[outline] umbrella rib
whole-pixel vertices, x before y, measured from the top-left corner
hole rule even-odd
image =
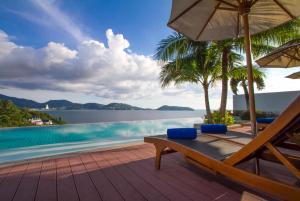
[[[202,34],[204,30],[207,26],[209,22],[212,18],[216,12],[221,3],[220,1],[216,6],[214,10],[207,20],[199,33],[196,38],[197,41],[201,35]]]
[[[295,16],[291,14],[289,10],[282,5],[282,4],[277,1],[279,0],[273,0],[280,8],[288,14],[290,18],[294,19],[295,17]]]
[[[293,60],[293,58],[294,57],[295,58],[297,57],[295,57],[298,51],[297,50],[296,48],[295,51],[295,52],[293,56],[293,57],[292,57],[290,57],[290,60],[287,65],[286,68],[288,68],[290,64]]]
[[[238,11],[237,14],[237,23],[236,36],[238,38],[240,30],[240,16]]]
[[[263,65],[259,65],[263,67],[268,64],[282,55],[284,55],[284,53],[283,53],[282,52],[288,49],[289,48],[294,47],[300,45],[300,44],[296,44],[296,45],[294,44],[289,46],[285,46],[291,42],[292,41],[290,41],[286,43],[277,49],[273,52],[261,58],[262,59],[263,59],[270,56],[278,54],[280,55],[277,56],[272,60]],[[288,55],[286,55],[290,57],[289,58],[292,56]],[[296,60],[299,60],[297,57]],[[299,57],[300,57],[300,56],[298,53]],[[282,53],[283,54],[279,54],[281,53]]]
[[[294,58],[290,58],[290,60],[286,66],[286,68],[288,68],[293,59]]]
[[[239,11],[235,8],[228,8],[224,7],[220,7],[217,9],[222,10],[235,11]]]
[[[295,60],[300,61],[300,59],[296,57],[296,52],[294,55],[290,55],[286,53],[285,52],[286,57],[291,58]]]
[[[234,8],[238,8],[239,7],[235,5],[224,0],[215,0],[218,1],[227,5],[234,7]]]
[[[277,59],[282,55],[278,54],[274,59],[272,59],[263,65],[260,66],[264,67],[276,59]],[[262,60],[264,58],[263,56]],[[272,54],[273,55],[276,53]],[[267,57],[266,55],[265,57]]]
[[[188,7],[184,10],[177,16],[172,20],[168,23],[168,25],[172,24],[174,22],[179,18],[182,16],[195,6],[203,0],[199,0],[195,2]]]
[[[272,59],[266,63],[260,66],[265,67],[267,66],[265,65],[267,65],[273,61],[277,59],[281,56],[284,56],[288,58],[293,58],[293,57],[285,53],[280,54],[280,52],[276,52],[276,53],[272,54],[273,55],[277,53],[277,54],[279,54],[273,59]],[[296,58],[293,59],[300,61],[300,59]],[[264,58],[263,56],[262,60]],[[265,57],[267,57],[266,55]]]
[[[254,0],[251,5],[251,7],[255,5],[258,1],[259,0]]]
[[[299,51],[299,49],[296,50],[296,51],[299,58],[300,58]]]

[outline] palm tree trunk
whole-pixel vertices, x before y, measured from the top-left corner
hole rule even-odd
[[[205,96],[205,100],[206,114],[208,121],[208,123],[212,123],[212,117],[211,113],[209,100],[208,87],[207,85],[203,85],[204,92]]]
[[[225,118],[226,108],[227,103],[228,87],[228,79],[227,75],[228,71],[228,48],[224,47],[222,53],[222,88],[221,97],[220,110],[220,114],[221,118]]]
[[[246,102],[247,109],[249,112],[249,95],[247,87],[247,83],[246,85],[245,81],[242,81],[242,87],[244,91],[245,100]]]

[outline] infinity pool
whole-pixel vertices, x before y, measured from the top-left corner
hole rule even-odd
[[[156,135],[166,133],[166,128],[187,127],[192,127],[195,122],[202,121],[198,118],[185,118],[183,119],[153,120],[128,122],[105,123],[83,124],[77,124],[60,126],[38,127],[16,128],[0,129],[0,164],[17,161],[41,157],[44,157],[93,149],[113,147],[124,144],[142,141],[144,136]]]

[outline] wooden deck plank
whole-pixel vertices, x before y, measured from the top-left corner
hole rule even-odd
[[[12,166],[7,166],[9,167],[4,167],[0,169],[0,184],[3,182],[8,175],[10,171],[12,168]]]
[[[121,175],[136,189],[148,200],[151,201],[151,200],[156,201],[167,201],[167,198],[153,187],[153,186],[145,182],[142,178],[142,177],[137,176],[128,166],[127,168],[127,163],[132,161],[126,159],[122,154],[123,150],[119,152],[115,152],[111,153],[112,157],[113,158],[117,159],[120,164],[115,166],[115,167],[119,173]]]
[[[128,163],[128,167],[132,169],[135,173],[136,174],[141,177],[148,183],[150,184],[155,188],[168,199],[173,201],[191,200],[185,196],[185,195],[173,188],[169,185],[165,181],[160,178],[158,178],[154,175],[147,171],[142,167],[137,164],[139,162],[135,161],[131,163]]]
[[[97,163],[102,169],[104,173],[110,181],[115,187],[122,196],[124,200],[132,201],[139,200],[146,200],[143,196],[132,187],[115,169],[110,161],[110,155],[104,152],[102,153],[94,153],[91,155]]]
[[[90,200],[96,201],[100,201],[101,199],[100,195],[86,171],[86,170],[79,156],[75,157],[73,157],[69,159],[70,164],[73,176],[74,176],[74,178],[79,197],[81,201],[92,201]]]
[[[56,167],[55,160],[47,160],[42,163],[42,169],[36,195],[35,201],[55,201],[57,200],[56,181]]]
[[[175,178],[178,174],[182,176],[177,179],[188,185],[196,189],[195,190],[211,196],[213,199],[226,196],[231,197],[231,199],[235,199],[240,200],[240,194],[243,189],[238,192],[232,190],[216,181],[218,179],[220,182],[220,177],[218,178],[214,175],[210,175],[205,171],[199,170],[199,168],[193,168],[191,172],[191,166],[184,160],[182,155],[178,154],[168,154],[163,157],[164,163],[162,163],[163,168],[159,171],[163,171]],[[152,149],[151,151],[144,149],[145,152],[139,152],[139,154],[145,154],[147,151],[149,155],[153,154]],[[151,158],[152,162],[154,165],[154,158]]]
[[[123,199],[120,194],[115,188],[109,180],[102,171],[100,167],[98,165],[90,155],[91,154],[83,154],[85,155],[81,155],[81,159],[86,169],[97,189],[100,194],[103,201],[122,201]]]
[[[16,192],[18,188],[22,178],[28,166],[27,162],[26,164],[16,166],[11,169],[7,177],[1,184],[0,187],[0,197],[1,201],[10,201],[13,199]]]
[[[178,153],[174,153],[176,154],[171,154],[165,155],[163,160],[166,162],[162,164],[165,167],[160,170],[167,172],[165,173],[175,176],[180,172],[180,175],[185,175],[177,179],[182,180],[186,180],[185,183],[189,184],[193,184],[194,187],[200,187],[205,189],[205,192],[208,192],[206,188],[211,189],[214,196],[221,200],[240,200],[242,192],[246,190],[253,192],[260,193],[242,186],[237,183],[227,179],[225,177],[213,175],[208,173],[207,172],[187,163],[182,155]],[[152,150],[144,149],[148,154],[152,155]],[[178,165],[171,165],[172,162],[176,163]],[[154,165],[154,158],[152,162]],[[232,188],[228,188],[229,185]],[[200,191],[202,189],[197,189]],[[171,167],[173,167],[174,171]],[[195,183],[199,183],[198,185]]]
[[[163,180],[166,181],[166,185],[169,185],[186,196],[187,197],[192,200],[212,200],[212,198],[211,197],[207,195],[197,191],[190,186],[185,184],[178,180],[178,178],[174,177],[169,175],[163,171],[159,171],[155,170],[153,163],[155,162],[151,161],[155,159],[153,157],[152,159],[142,160],[137,161],[136,163],[141,166],[144,170],[151,172],[154,176]],[[141,155],[142,158],[144,154],[140,151],[141,152],[134,152],[134,154]]]
[[[229,180],[224,177],[209,174],[205,171],[198,168],[186,162],[181,154],[176,153],[174,154],[168,154],[163,157],[165,161],[164,165],[173,167],[176,169],[186,169],[187,173],[191,174],[192,172],[196,173],[197,177],[187,176],[189,178],[188,182],[191,182],[191,178],[195,178],[200,181],[207,180],[211,182],[211,184],[205,184],[205,186],[209,186],[211,188],[220,195],[217,200],[240,200],[241,194],[245,190],[261,196],[266,197],[266,199],[274,199],[265,194],[261,191],[256,190],[247,188],[233,181]],[[278,165],[271,162],[269,168],[262,168],[271,173],[275,176],[271,179],[278,178],[278,175],[274,171],[270,171],[274,165]],[[172,160],[179,165],[171,165],[168,159],[172,159]],[[252,166],[248,164],[243,164],[250,170]],[[171,171],[167,171],[170,167],[161,168],[168,173]],[[150,156],[152,153],[152,149],[151,151],[144,149]],[[261,163],[262,167],[264,166],[264,162]],[[141,155],[141,152],[136,153]],[[154,158],[152,162],[154,165]],[[179,177],[183,179],[186,177]],[[176,173],[173,174],[176,175]],[[227,187],[230,186],[230,188]],[[281,169],[283,168],[278,168]]]
[[[69,162],[67,158],[56,159],[57,173],[57,195],[58,201],[69,201],[67,200],[74,201],[79,201],[79,195],[78,195],[73,176],[69,163]]]
[[[34,201],[36,195],[36,191],[38,186],[42,166],[42,162],[38,162],[36,163],[30,163],[24,175],[17,191],[14,197],[13,201],[24,201],[22,200],[30,201]]]
[[[15,200],[29,201],[38,200],[59,200],[63,201],[74,200],[78,201],[91,200],[115,201],[128,200],[173,200],[177,201],[186,200],[216,200],[220,201],[239,200],[241,196],[242,190],[246,190],[256,194],[256,191],[243,187],[222,177],[209,174],[202,170],[186,162],[182,156],[177,153],[165,155],[162,160],[162,169],[159,171],[155,170],[153,163],[154,163],[155,149],[151,144],[143,144],[111,150],[87,153],[79,153],[70,158],[66,157],[53,160],[45,160],[41,162],[30,162],[27,168],[27,164],[19,165],[13,165],[0,168],[0,200],[8,201]],[[287,171],[279,165],[267,162],[262,162],[263,167],[262,174],[288,181],[293,181]],[[246,169],[248,164],[243,164]]]

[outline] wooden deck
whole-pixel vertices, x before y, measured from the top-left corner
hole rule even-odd
[[[232,182],[223,177],[212,175],[187,163],[181,155],[176,153],[165,155],[162,160],[162,166],[160,171],[156,171],[154,167],[154,160],[155,150],[153,146],[149,144],[143,144],[112,150],[87,153],[83,153],[71,156],[55,159],[49,159],[38,162],[31,162],[18,165],[14,165],[0,168],[0,200],[5,201],[96,201],[101,200],[105,201],[124,200],[132,201],[139,200],[151,200],[155,201],[176,200],[180,201],[185,200],[204,201],[208,200],[229,201],[240,200],[243,191],[247,191],[265,197],[264,195],[241,186],[234,182]],[[273,175],[269,165],[267,173],[273,177],[279,175],[290,182],[289,176],[283,173],[280,168],[276,167]]]

